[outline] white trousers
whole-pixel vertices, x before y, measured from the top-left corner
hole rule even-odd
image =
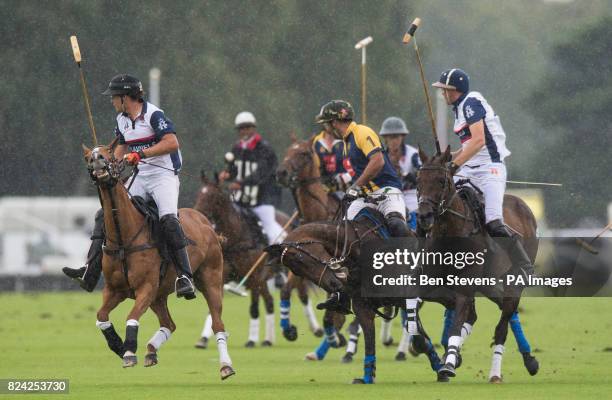
[[[359,198],[351,203],[347,211],[347,219],[352,220],[356,217],[360,210],[367,206],[375,209],[382,213],[385,216],[392,212],[397,212],[405,218],[406,216],[406,205],[405,205],[403,192],[399,189],[392,187],[383,187],[369,194],[368,197],[375,197],[385,195],[386,199],[378,203],[379,204],[366,203],[364,198]]]
[[[404,195],[404,201],[407,209],[411,212],[415,211],[416,212],[418,208],[417,191],[416,189],[409,189],[411,190],[407,190],[403,191]]]
[[[178,176],[172,172],[163,170],[158,173],[143,175],[138,174],[135,179],[129,191],[131,196],[142,196],[146,201],[153,200],[156,204],[159,211],[159,217],[170,214],[177,215],[179,188],[180,184]],[[127,188],[131,181],[131,178],[126,184]]]
[[[501,163],[491,163],[478,166],[477,168],[471,168],[467,166],[463,166],[457,173],[460,177],[455,176],[455,180],[462,179],[462,177],[468,178],[484,193],[485,207],[485,212],[486,224],[499,218],[503,223],[503,201],[506,185],[507,173],[505,165]]]
[[[267,205],[260,205],[252,208],[253,211],[258,217],[262,223],[264,232],[268,239],[268,244],[274,244],[275,241],[283,240],[285,235],[281,235],[284,232],[282,227],[276,220],[275,210],[273,206],[265,204]]]

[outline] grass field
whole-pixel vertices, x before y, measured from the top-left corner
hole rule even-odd
[[[190,302],[171,299],[171,308],[178,330],[160,352],[160,364],[152,368],[142,367],[146,342],[157,328],[157,320],[150,311],[141,321],[138,353],[140,365],[130,369],[121,369],[121,360],[111,353],[95,324],[95,312],[100,302],[100,293],[69,293],[40,294],[0,294],[0,378],[70,378],[70,398],[81,399],[315,399],[373,398],[384,399],[408,398],[415,399],[612,399],[612,352],[604,350],[612,345],[612,298],[573,299],[528,298],[523,300],[521,317],[526,334],[541,364],[539,375],[532,377],[525,371],[513,337],[509,336],[503,366],[505,384],[489,385],[486,380],[490,364],[490,340],[498,315],[493,305],[485,300],[478,300],[479,320],[463,351],[464,363],[450,384],[438,384],[424,356],[404,362],[394,361],[395,348],[378,347],[377,383],[367,387],[349,384],[352,378],[361,376],[363,351],[361,342],[355,362],[349,365],[339,363],[343,351],[331,349],[325,361],[305,362],[303,356],[320,342],[307,330],[300,306],[292,309],[292,319],[300,329],[298,342],[286,342],[277,327],[277,342],[273,348],[244,349],[248,328],[247,299],[227,295],[224,304],[224,319],[231,336],[228,341],[237,374],[223,383],[219,378],[216,345],[206,350],[195,349],[193,345],[200,333],[206,308],[201,297]],[[425,325],[435,339],[439,340],[442,308],[434,304],[425,306],[422,314]],[[125,302],[110,316],[123,337],[125,316],[132,302]],[[15,398],[57,398],[63,395],[20,395]],[[400,337],[399,324],[396,320],[393,331],[396,341]]]

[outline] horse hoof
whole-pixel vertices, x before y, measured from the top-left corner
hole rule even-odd
[[[347,341],[345,337],[342,333],[337,333],[339,341],[338,342],[337,347],[341,348],[346,346],[347,345]]]
[[[349,363],[353,362],[353,353],[348,352],[342,357],[341,362],[344,363]]]
[[[264,340],[261,344],[262,347],[272,347],[272,342],[268,340]]]
[[[137,366],[137,356],[135,355],[125,355],[123,358],[123,368],[134,367],[136,364]]]
[[[539,363],[535,357],[531,356],[531,354],[527,353],[523,353],[524,364],[529,374],[532,376],[536,375],[539,370]]]
[[[206,349],[208,345],[208,339],[204,337],[202,337],[194,344],[195,348],[204,349]]]
[[[383,341],[383,345],[386,347],[387,347],[391,346],[394,342],[394,339],[391,337],[385,341]]]
[[[246,342],[245,345],[246,348],[254,348],[255,346],[255,342],[250,340]]]
[[[236,374],[235,370],[230,366],[228,365],[224,365],[226,366],[221,367],[220,372],[221,380],[224,380],[231,376]]]
[[[317,328],[319,329],[316,329],[313,333],[315,337],[323,337],[324,333],[324,330],[321,328]]]
[[[503,381],[502,377],[494,376],[493,376],[489,379],[489,383],[496,384],[501,384]]]
[[[318,361],[319,359],[316,353],[314,352],[310,352],[305,355],[305,360],[314,361]]]
[[[297,327],[294,325],[290,325],[290,327],[286,329],[284,329],[282,333],[285,338],[289,341],[294,341],[296,340],[298,335],[297,331]]]
[[[450,382],[450,381],[449,377],[439,372],[437,374],[437,382],[442,383],[446,383]]]
[[[438,371],[438,375],[440,375],[448,377],[455,377],[456,375],[455,368],[452,364],[448,363],[441,367]]]
[[[398,352],[395,357],[395,360],[398,361],[406,361],[406,354],[403,352]]]
[[[354,378],[351,383],[354,384],[374,384],[374,381],[367,381],[362,378]]]
[[[157,353],[147,353],[145,357],[144,367],[150,367],[158,364],[158,362]]]

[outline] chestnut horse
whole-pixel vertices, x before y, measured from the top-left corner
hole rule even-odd
[[[120,175],[124,166],[122,161],[116,160],[113,155],[115,140],[111,146],[100,146],[90,150],[84,146],[84,155],[90,175],[97,187],[104,214],[104,224],[106,236],[106,245],[102,260],[102,267],[105,281],[102,304],[97,313],[97,326],[101,329],[110,349],[123,359],[123,367],[134,367],[137,363],[136,351],[139,320],[150,306],[159,319],[160,328],[148,343],[144,366],[149,367],[158,364],[157,351],[176,328],[167,306],[167,297],[174,291],[176,275],[174,267],[168,266],[163,274],[161,270],[162,260],[146,219],[134,206],[126,189],[120,182]],[[222,380],[235,374],[227,349],[227,336],[222,318],[223,272],[223,258],[218,238],[207,219],[197,211],[183,208],[179,210],[179,217],[186,235],[190,240],[188,252],[196,287],[204,296],[212,315],[213,330],[216,334],[221,366],[220,373]],[[109,319],[110,312],[126,298],[133,298],[136,302],[127,317],[126,340],[122,341]]]

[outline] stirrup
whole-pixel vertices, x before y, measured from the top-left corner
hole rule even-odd
[[[185,275],[176,278],[175,285],[175,290],[178,298],[183,297],[188,300],[194,299],[196,297],[195,290],[193,283],[191,279]],[[179,288],[179,281],[183,282],[187,281],[187,285]]]

